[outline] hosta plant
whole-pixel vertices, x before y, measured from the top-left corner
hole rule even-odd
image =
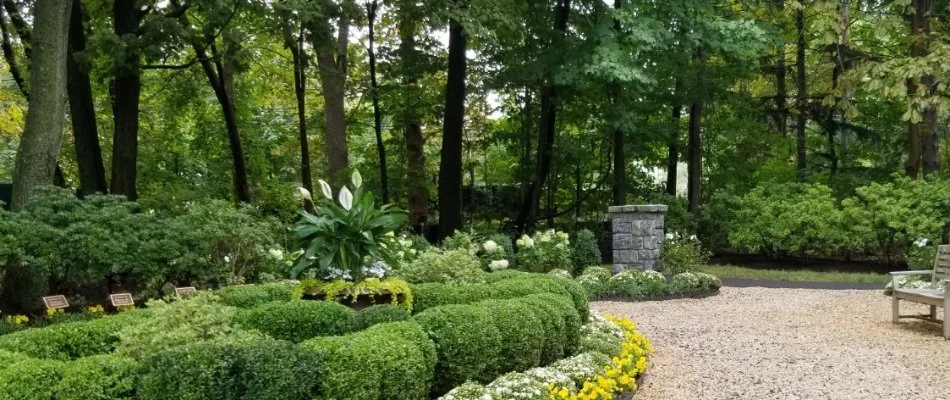
[[[377,261],[396,262],[396,240],[393,232],[403,226],[408,218],[405,212],[391,205],[377,206],[373,195],[362,190],[362,179],[358,172],[354,172],[351,180],[355,193],[345,186],[338,191],[338,202],[334,201],[331,186],[323,180],[319,181],[324,198],[314,202],[314,213],[300,211],[301,219],[293,230],[292,237],[295,247],[304,250],[295,262],[291,272],[295,277],[312,270],[317,278],[342,279],[358,281],[373,275],[374,269],[369,266]]]

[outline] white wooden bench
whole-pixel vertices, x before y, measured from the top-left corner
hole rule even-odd
[[[938,323],[942,322],[937,319],[937,307],[943,307],[943,337],[950,340],[950,300],[946,293],[950,291],[950,245],[939,245],[934,263],[934,269],[930,271],[926,270],[891,272],[893,289],[892,300],[892,319],[895,324],[902,318],[915,318]],[[940,283],[945,290],[931,289],[921,289],[899,288],[899,278],[912,275],[931,275],[931,282],[935,284]],[[899,304],[901,300],[930,305],[930,315],[899,315]]]

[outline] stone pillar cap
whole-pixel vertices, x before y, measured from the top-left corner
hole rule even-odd
[[[668,206],[660,204],[654,204],[650,205],[635,205],[613,206],[608,207],[608,213],[631,213],[635,212],[654,213],[664,213],[668,211]]]

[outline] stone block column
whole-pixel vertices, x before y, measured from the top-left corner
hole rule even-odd
[[[612,227],[612,240],[613,266],[614,272],[632,268],[640,270],[657,270],[661,245],[664,238],[665,216],[668,209],[667,205],[626,205],[609,207],[608,212],[610,216]]]

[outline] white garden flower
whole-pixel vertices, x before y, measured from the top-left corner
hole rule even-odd
[[[230,256],[224,256],[224,258],[223,258],[225,263],[230,263],[231,259]]]
[[[689,238],[691,241],[695,241],[697,240],[697,236],[694,234],[689,237]]]
[[[332,200],[332,190],[329,184],[325,181],[321,179],[318,181],[321,188],[322,194],[328,199]]]
[[[495,271],[508,268],[509,264],[508,260],[497,260],[493,261],[489,264],[489,268],[493,271]]]
[[[385,235],[389,237],[394,237],[395,235],[395,233],[391,231],[389,233],[388,231]]]
[[[284,254],[282,250],[280,249],[275,249],[277,248],[268,250],[269,255],[275,259],[279,261],[284,259]]]
[[[498,247],[497,243],[491,240],[489,240],[485,242],[484,241],[483,248],[485,251],[490,253],[496,250]]]
[[[665,239],[668,240],[673,240],[674,238],[674,234],[672,233],[666,233],[665,235]]]
[[[304,199],[312,201],[312,197],[310,192],[306,189],[302,187],[298,187],[297,190],[294,195],[295,199],[300,200],[304,200]]]
[[[403,251],[398,251],[396,255],[398,256],[396,257],[403,258],[405,256],[405,252]]]
[[[341,190],[339,194],[339,201],[341,205],[344,209],[348,211],[352,208],[353,196],[349,189],[345,185]]]
[[[354,170],[354,171],[351,176],[351,180],[353,185],[354,185],[354,188],[360,188],[362,184],[362,178],[358,170]]]
[[[918,238],[914,243],[915,246],[919,248],[920,248],[924,247],[928,245],[929,241],[927,238]]]

